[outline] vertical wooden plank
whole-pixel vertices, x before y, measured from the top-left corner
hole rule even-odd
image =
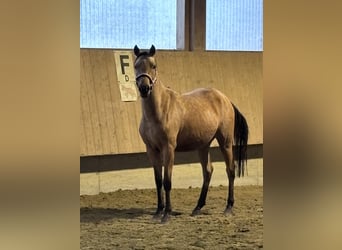
[[[92,53],[93,73],[94,82],[95,82],[97,108],[99,116],[101,141],[102,141],[102,150],[103,154],[110,154],[112,150],[112,140],[111,134],[109,131],[111,126],[108,114],[113,111],[107,109],[108,105],[105,103],[110,103],[111,101],[110,95],[108,94],[109,90],[109,81],[108,72],[106,68],[107,63],[105,54],[107,50],[99,50]]]
[[[191,53],[191,57],[192,57],[191,61],[192,61],[195,67],[193,67],[194,69],[194,74],[195,78],[191,80],[191,89],[203,87],[206,87],[204,86],[205,84],[204,80],[206,73],[206,71],[204,67],[203,66],[202,57],[202,53],[200,52],[196,53]]]
[[[117,134],[117,130],[115,124],[114,115],[115,109],[114,111],[113,98],[111,91],[111,86],[113,83],[114,85],[112,72],[108,69],[111,67],[114,67],[112,57],[112,51],[110,50],[106,50],[104,56],[105,65],[103,65],[103,67],[106,72],[108,79],[107,83],[106,81],[105,91],[104,95],[105,95],[106,102],[104,103],[106,112],[107,125],[108,133],[108,138],[107,138],[110,149],[108,153],[112,154],[116,154],[119,152],[119,148],[118,144],[121,143],[118,141]]]
[[[80,84],[80,106],[83,119],[83,125],[85,137],[86,138],[85,143],[86,143],[85,147],[87,150],[87,155],[96,155],[96,151],[94,133],[92,120],[91,113],[89,92],[92,91],[90,87],[92,79],[91,75],[91,69],[89,61],[89,51],[84,49],[83,48],[80,52],[81,65],[80,72],[81,83]]]
[[[85,129],[83,115],[83,111],[81,107],[80,114],[80,154],[81,156],[85,156],[88,155],[87,144],[86,136],[85,133]]]
[[[211,62],[212,62],[209,68],[210,78],[208,79],[210,83],[208,83],[210,87],[215,87],[219,90],[226,94],[229,98],[229,94],[227,92],[227,88],[226,88],[228,84],[227,81],[223,75],[222,68],[223,68],[221,64],[223,64],[222,59],[220,62],[220,58],[217,53],[209,52],[211,53],[207,56],[212,59]],[[227,66],[225,63],[224,67],[227,71]]]
[[[189,92],[193,87],[192,86],[192,81],[190,73],[187,69],[190,66],[187,66],[191,63],[191,59],[190,57],[192,53],[186,52],[185,53],[177,55],[177,63],[179,66],[178,78],[181,84],[180,88],[179,89],[180,92],[183,93]]]
[[[130,128],[131,124],[130,124],[128,116],[130,115],[127,111],[124,106],[127,105],[123,102],[119,101],[117,104],[118,110],[119,112],[117,113],[118,117],[117,121],[119,132],[120,138],[121,138],[119,146],[119,153],[127,153],[131,152],[132,144],[134,143],[132,139],[131,130]]]
[[[178,53],[171,53],[169,52],[167,56],[166,65],[167,65],[169,69],[168,78],[168,85],[174,90],[178,92],[182,93],[186,92],[187,88],[186,74],[185,70],[184,65],[185,56],[180,56],[180,54]]]
[[[241,112],[244,112],[246,118],[250,125],[250,133],[254,135],[253,136],[254,140],[257,140],[258,134],[258,130],[257,125],[259,118],[258,119],[259,114],[256,113],[258,104],[256,101],[257,99],[258,86],[255,83],[256,77],[256,73],[255,64],[253,61],[253,55],[252,53],[244,54],[242,65],[244,65],[243,66],[249,74],[245,74],[244,77],[245,89],[248,90],[243,101],[243,104],[245,108],[245,110],[241,110]],[[254,93],[253,94],[252,89],[254,89]]]
[[[85,81],[84,76],[84,69],[82,59],[82,51],[81,49],[80,56],[80,154],[81,156],[86,155],[88,155],[87,143],[88,145],[87,138],[85,128],[85,123],[87,122],[84,118],[84,114],[86,107],[85,102],[87,98],[85,96],[86,94],[84,90]]]
[[[254,56],[254,62],[252,67],[255,69],[254,72],[254,77],[253,86],[251,86],[251,88],[256,90],[258,94],[254,94],[255,98],[254,108],[255,116],[255,122],[256,136],[255,140],[262,143],[263,141],[263,87],[262,82],[263,84],[262,77],[262,53],[255,53]]]
[[[213,72],[213,79],[214,84],[218,84],[222,92],[226,94],[229,99],[232,94],[230,90],[231,90],[232,81],[231,80],[231,63],[228,61],[223,60],[221,55],[217,52],[213,52],[214,56],[214,60],[215,68]]]
[[[96,89],[96,79],[93,75],[94,67],[92,60],[93,58],[92,53],[97,53],[92,50],[88,50],[84,58],[85,73],[87,86],[87,91],[89,103],[89,107],[90,119],[92,126],[92,131],[94,140],[95,152],[96,155],[102,155],[103,153],[102,141],[100,129],[100,124],[98,110],[97,106]]]
[[[259,115],[259,125],[258,129],[259,133],[258,141],[262,143],[263,143],[263,53],[261,52],[256,54],[257,58],[257,61],[258,65],[256,65],[257,71],[257,76],[256,85],[258,86],[259,92],[257,103],[258,103],[258,107],[257,112]]]
[[[186,89],[182,92],[188,92],[192,90],[194,85],[196,82],[197,81],[195,60],[194,58],[194,54],[193,52],[189,52],[184,55],[184,59],[185,61],[183,65],[185,67],[181,70],[187,72],[188,78],[186,82],[184,84]]]
[[[130,148],[132,149],[127,152],[131,152],[131,150],[133,150],[135,151],[138,150],[137,145],[137,141],[140,140],[141,140],[138,130],[139,132],[139,128],[140,120],[136,115],[135,107],[138,105],[140,105],[140,102],[139,104],[136,102],[135,102],[124,103],[127,107],[127,112],[128,124],[130,136]]]

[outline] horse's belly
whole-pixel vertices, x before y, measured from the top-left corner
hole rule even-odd
[[[204,143],[188,143],[186,144],[178,144],[175,150],[175,151],[180,152],[190,151],[197,150],[197,149],[205,147],[208,144]]]
[[[186,133],[182,132],[178,134],[176,151],[190,151],[205,147],[209,145],[212,141],[214,138],[215,132],[213,131],[205,131],[207,132],[197,133]]]

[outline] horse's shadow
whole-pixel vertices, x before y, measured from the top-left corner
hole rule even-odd
[[[97,222],[114,219],[131,219],[139,217],[146,215],[153,215],[154,208],[130,208],[120,209],[114,208],[92,207],[81,207],[80,210],[80,222],[93,222]]]
[[[153,216],[155,212],[155,208],[128,208],[120,209],[114,208],[92,207],[81,207],[80,210],[80,222],[83,223],[100,223],[101,221],[105,221],[115,219],[133,219],[147,215],[152,217]],[[182,212],[174,211],[173,210],[172,215],[177,216],[182,214]]]

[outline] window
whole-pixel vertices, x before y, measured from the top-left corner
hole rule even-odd
[[[178,4],[178,16],[184,16],[183,10],[179,7],[185,2],[180,0],[80,0],[80,48],[99,48],[132,49],[136,43],[140,48],[150,48],[152,43],[159,49],[177,49],[182,47],[182,36],[177,41],[177,2]],[[206,0],[206,50],[245,51],[263,51],[263,0]],[[178,26],[178,35],[182,33],[180,26]],[[191,13],[185,13],[187,19]]]
[[[152,43],[159,49],[176,49],[176,10],[177,0],[84,0],[80,0],[80,48],[113,48],[132,49],[136,43],[140,48],[150,48]]]
[[[247,51],[263,51],[263,0],[207,0],[206,9],[206,49],[211,50]]]

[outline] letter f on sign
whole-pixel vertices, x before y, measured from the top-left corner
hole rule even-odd
[[[124,76],[125,74],[125,66],[128,67],[129,65],[129,63],[128,62],[124,62],[124,59],[129,59],[129,56],[127,55],[120,55],[120,59],[121,71]]]

